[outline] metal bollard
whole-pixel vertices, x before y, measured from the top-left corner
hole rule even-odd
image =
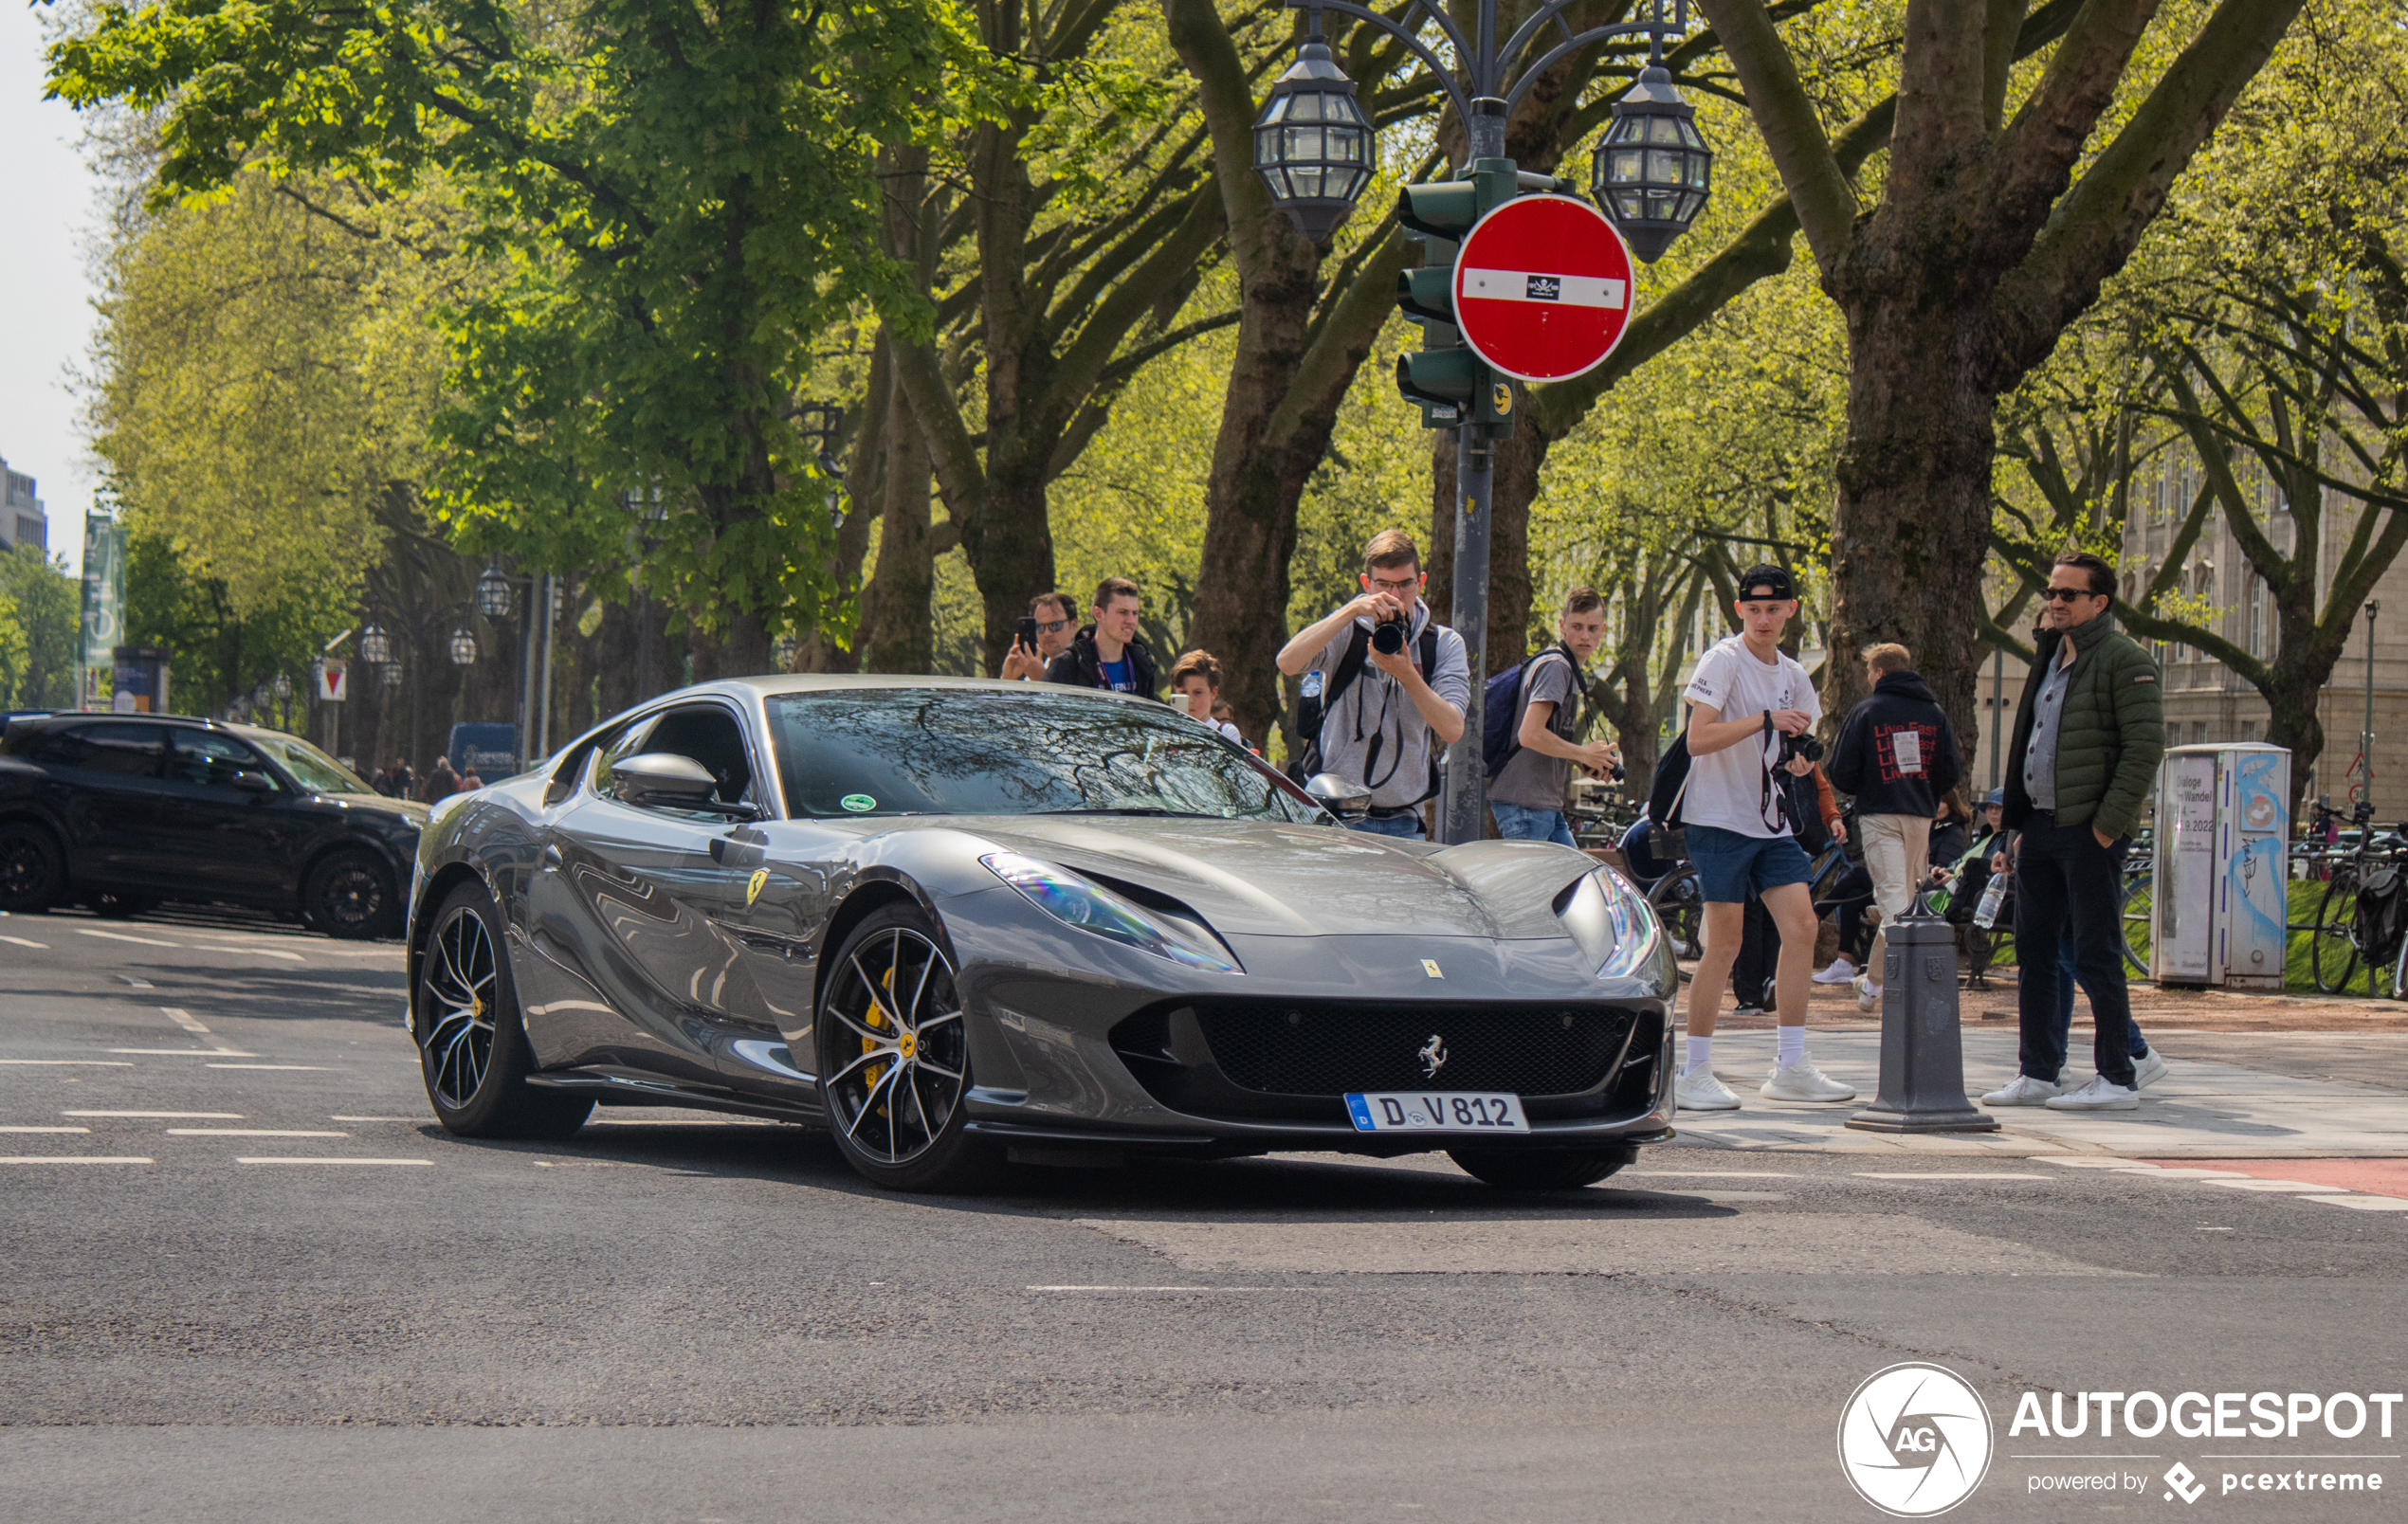
[[[1887,932],[1879,1095],[1874,1103],[1852,1116],[1844,1126],[1881,1134],[1998,1131],[1998,1118],[1975,1106],[1964,1090],[1955,938],[1947,921],[1932,914],[1920,892],[1905,916]]]

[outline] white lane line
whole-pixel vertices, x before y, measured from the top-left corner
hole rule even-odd
[[[194,944],[196,950],[216,952],[240,955],[265,955],[300,962],[306,962],[302,955],[276,949],[262,947],[235,947]]]
[[[46,1155],[43,1156],[0,1156],[0,1165],[12,1164],[110,1164],[151,1165],[154,1159],[142,1156],[108,1156]]]
[[[88,936],[165,948],[181,948],[183,944],[89,928],[78,928],[78,934]]]
[[[195,1056],[208,1058],[222,1057],[256,1057],[252,1054],[214,1046],[201,1049],[114,1048],[106,1050],[114,1054],[144,1056]]]
[[[427,1117],[411,1117],[335,1115],[328,1119],[354,1123],[375,1122],[410,1123],[432,1120]]]
[[[311,1156],[237,1156],[235,1163],[248,1165],[356,1165],[431,1166],[433,1160],[419,1158],[386,1158]]]
[[[2040,1174],[1998,1171],[1929,1171],[1912,1172],[1901,1171],[1888,1172],[1855,1171],[1857,1178],[1895,1180],[1996,1180],[2036,1181],[2058,1178]]]
[[[113,976],[132,989],[147,989],[155,988],[150,981],[128,975],[119,973]]]
[[[2133,1167],[2132,1161],[2120,1157],[2106,1158],[2098,1157],[2060,1157],[2044,1155],[2035,1157],[2034,1162],[2041,1162],[2064,1168],[2106,1169],[2125,1169]]]
[[[89,1127],[76,1126],[49,1126],[6,1125],[0,1127],[0,1134],[89,1134]]]
[[[1711,1178],[1721,1179],[1794,1178],[1796,1172],[1764,1170],[1624,1170],[1616,1171],[1613,1178],[1655,1177]]]
[[[214,1119],[236,1120],[246,1119],[244,1114],[160,1111],[119,1110],[64,1110],[59,1115],[65,1116],[157,1119]]]
[[[318,1066],[287,1064],[255,1063],[212,1063],[205,1065],[213,1069],[245,1070],[276,1070],[319,1072],[331,1072],[327,1066]]]
[[[0,935],[0,941],[29,949],[47,950],[48,944],[9,935]]]
[[[20,1059],[0,1059],[0,1064],[34,1066],[90,1066],[133,1067],[132,1063],[116,1061],[61,1061]]]
[[[164,1130],[166,1135],[256,1137],[347,1137],[347,1133],[336,1131],[319,1131],[212,1128],[172,1128]]]
[[[2331,1194],[2327,1195],[2303,1195],[2295,1199],[2364,1210],[2381,1212],[2408,1211],[2408,1200],[2385,1196]]]
[[[2329,1194],[2344,1188],[2305,1182],[2245,1177],[2236,1179],[2219,1179],[2201,1182],[2213,1186],[2239,1190],[2279,1193],[2306,1193]]]
[[[212,1036],[209,1028],[184,1009],[173,1007],[159,1007],[161,1011],[184,1030],[194,1035]]]

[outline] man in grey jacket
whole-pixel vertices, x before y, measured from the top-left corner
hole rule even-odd
[[[1435,753],[1462,736],[1470,683],[1465,643],[1455,631],[1435,624],[1419,595],[1426,581],[1414,542],[1402,531],[1389,529],[1367,543],[1361,594],[1293,637],[1275,659],[1280,671],[1292,677],[1317,671],[1323,678],[1323,716],[1318,738],[1320,769],[1371,790],[1371,813],[1354,828],[1410,840],[1425,837],[1419,807],[1435,790]]]

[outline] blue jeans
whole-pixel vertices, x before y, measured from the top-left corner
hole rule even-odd
[[[2062,930],[2059,955],[2059,994],[2056,1031],[2058,1046],[2062,1049],[2069,1045],[2072,1009],[2078,979],[2072,927],[2069,916]],[[2147,1051],[2147,1043],[2135,1020],[2128,1023],[2129,1037],[2128,1051],[2136,1061]]]
[[[2098,1074],[2127,1089],[2135,1086],[2119,898],[2122,862],[2130,842],[2124,838],[2108,848],[2099,846],[2088,824],[2059,827],[2050,814],[2035,813],[2017,845],[2016,938],[2019,965],[2019,1069],[2024,1076],[2052,1083],[2066,1063],[2068,1029],[2060,994],[2062,957],[2071,941],[2080,983],[2090,998],[2095,1027],[2094,1055]]]
[[[1500,836],[1505,840],[1553,842],[1568,847],[1578,847],[1563,812],[1492,801],[1489,807]]]
[[[1417,812],[1383,819],[1366,818],[1349,824],[1349,828],[1362,832],[1407,840],[1422,840],[1425,834]]]

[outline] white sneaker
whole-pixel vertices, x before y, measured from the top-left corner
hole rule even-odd
[[[2004,1086],[1981,1096],[1983,1105],[1995,1107],[2039,1105],[2050,1101],[2061,1093],[2061,1085],[2020,1075]]]
[[[1709,1069],[1700,1068],[1678,1078],[1675,1088],[1677,1109],[1690,1111],[1724,1111],[1740,1109],[1741,1103],[1737,1096],[1720,1081]]]
[[[1854,981],[1859,1011],[1870,1012],[1880,1008],[1882,998],[1882,987],[1871,983],[1868,977],[1860,975]]]
[[[1759,1093],[1769,1098],[1797,1101],[1832,1102],[1853,1099],[1857,1094],[1854,1088],[1823,1076],[1808,1059],[1801,1058],[1796,1064],[1774,1070]]]
[[[1757,1006],[1740,1006],[1733,1010],[1733,1016],[1742,1018],[1764,1015],[1763,1007]]]
[[[2136,1089],[2144,1088],[2165,1075],[2168,1069],[2166,1062],[2151,1045],[2144,1049],[2143,1053],[2134,1061],[2136,1075]]]
[[[1824,970],[1812,975],[1813,983],[1826,985],[1843,985],[1852,983],[1857,976],[1857,971],[1850,959],[1843,955],[1837,957]]]
[[[2121,1086],[2102,1076],[2095,1077],[2079,1090],[2048,1098],[2044,1103],[2050,1109],[2069,1111],[2137,1110],[2137,1090]]]

